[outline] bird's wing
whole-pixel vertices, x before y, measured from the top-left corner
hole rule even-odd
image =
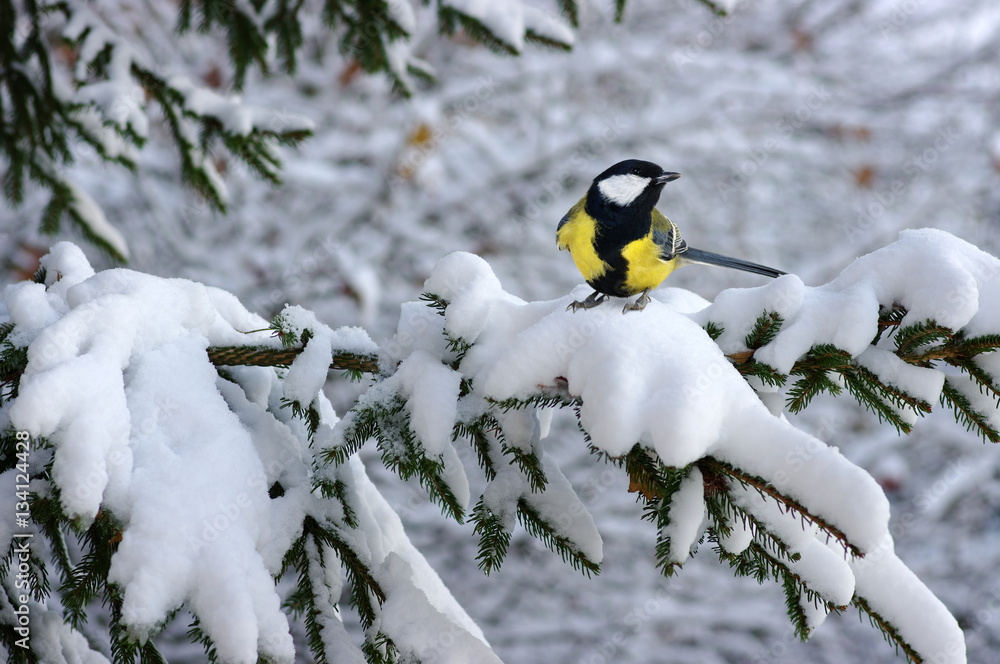
[[[677,226],[654,207],[652,214],[652,230],[653,240],[659,247],[661,260],[666,261],[671,260],[688,249],[687,243],[683,239]]]
[[[585,207],[586,201],[586,196],[584,196],[562,217],[557,226],[556,233],[557,245],[561,251],[569,248],[569,247],[561,242],[559,236],[559,231],[574,217]]]

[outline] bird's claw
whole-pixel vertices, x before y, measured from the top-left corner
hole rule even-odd
[[[636,300],[634,303],[628,303],[624,305],[622,313],[624,314],[630,311],[642,311],[651,300],[649,294],[649,289],[645,289],[642,293]]]
[[[571,311],[575,313],[578,309],[588,309],[596,307],[604,301],[609,296],[596,291],[582,301],[574,301],[567,306],[566,311]]]
[[[571,303],[566,307],[566,311],[571,311],[575,313],[578,309],[590,309],[596,307],[609,297],[607,294],[603,294],[596,291],[582,301],[575,301]],[[640,295],[635,302],[625,304],[622,313],[624,314],[630,311],[642,311],[651,300],[649,293],[649,289],[645,289]]]

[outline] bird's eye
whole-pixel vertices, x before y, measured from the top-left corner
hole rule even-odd
[[[631,173],[635,175],[641,175],[641,170],[639,167],[635,167],[631,169]]]

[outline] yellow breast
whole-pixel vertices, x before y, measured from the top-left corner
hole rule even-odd
[[[560,249],[569,249],[578,269],[587,281],[598,278],[607,272],[607,266],[599,257],[594,247],[594,242],[597,227],[595,223],[584,210],[584,201],[582,200],[569,211],[567,221],[557,230],[557,244]]]
[[[626,245],[621,252],[628,263],[628,269],[625,283],[626,287],[634,293],[638,293],[648,288],[655,288],[666,279],[669,274],[677,267],[678,261],[675,259],[665,262],[660,257],[660,248],[653,240],[652,231],[647,236]]]

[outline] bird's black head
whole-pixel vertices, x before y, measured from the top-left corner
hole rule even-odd
[[[590,191],[591,196],[599,196],[602,203],[610,207],[626,208],[634,206],[641,209],[647,208],[651,211],[658,201],[663,185],[680,177],[678,173],[664,171],[659,165],[646,161],[630,159],[615,164],[596,177]]]

